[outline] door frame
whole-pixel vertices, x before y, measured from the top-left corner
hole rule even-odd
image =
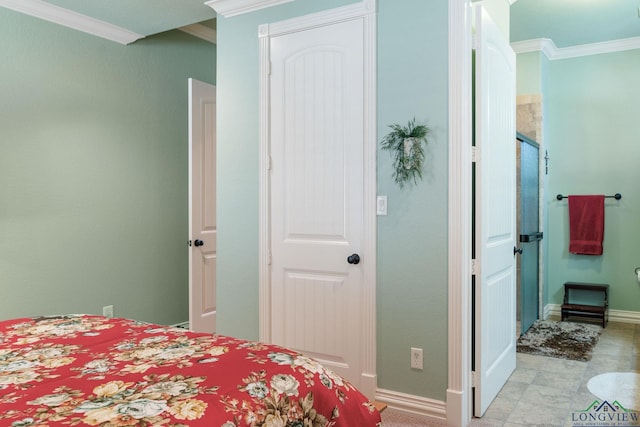
[[[363,131],[364,139],[363,159],[364,173],[364,234],[362,254],[366,262],[362,264],[363,272],[363,284],[360,295],[362,303],[361,374],[361,391],[371,399],[375,396],[377,385],[376,356],[376,268],[377,215],[375,210],[377,190],[376,183],[377,162],[376,157],[377,153],[376,54],[376,0],[365,0],[358,3],[273,23],[263,24],[258,27],[259,46],[259,233],[259,340],[265,342],[271,342],[271,282],[270,183],[270,44],[271,37],[353,19],[362,19],[364,28],[364,97],[363,101],[364,127]]]
[[[446,394],[447,426],[466,426],[471,419],[472,409],[472,380],[471,357],[473,349],[471,342],[471,291],[472,263],[471,254],[472,232],[471,222],[472,218],[472,76],[472,23],[471,0],[448,1],[449,29],[448,48],[449,84],[449,98],[448,159],[449,163],[448,192],[448,209],[449,215],[448,240],[448,385]]]
[[[449,22],[448,29],[449,101],[449,133],[448,146],[449,150],[448,205],[449,211],[448,248],[448,386],[446,394],[447,426],[467,426],[472,418],[472,374],[471,363],[473,347],[472,342],[471,314],[472,306],[471,292],[472,262],[471,252],[472,238],[472,167],[472,136],[473,126],[472,103],[472,58],[473,36],[471,0],[448,1]],[[511,5],[516,0],[508,0]]]

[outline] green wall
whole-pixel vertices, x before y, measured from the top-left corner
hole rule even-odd
[[[516,63],[517,67],[516,90],[518,95],[531,94],[537,94],[542,93],[542,80],[541,80],[543,72],[542,67],[542,63],[545,57],[541,52],[530,52],[528,53],[518,54]]]
[[[392,163],[387,151],[378,154],[378,193],[389,196],[389,213],[378,221],[377,355],[379,387],[444,401],[447,384],[447,132],[447,60],[448,18],[447,1],[399,0],[378,0],[378,141],[385,135],[390,124],[403,123],[414,117],[430,126],[433,132],[427,151],[428,158],[423,182],[400,191],[391,178]],[[221,303],[218,310],[218,325],[220,333],[247,338],[257,339],[259,324],[258,293],[258,36],[257,25],[281,20],[351,3],[353,0],[331,1],[297,0],[297,1],[247,15],[218,19],[218,298]],[[409,369],[409,347],[424,348],[425,369],[421,372]]]
[[[640,264],[640,224],[637,219],[640,212],[637,185],[640,178],[640,170],[636,164],[640,156],[640,147],[636,142],[640,134],[640,107],[637,101],[640,91],[636,83],[637,71],[640,66],[640,49],[621,52],[551,60],[540,52],[517,55],[518,94],[543,93],[543,130],[544,148],[549,154],[549,175],[543,175],[544,190],[543,210],[546,226],[544,230],[544,304],[562,304],[563,284],[568,281],[611,284],[610,309],[640,312],[640,287],[633,272]],[[605,227],[604,252],[602,256],[573,255],[568,252],[569,227],[567,200],[560,202],[555,199],[555,194],[602,194],[611,195],[619,192],[624,196],[620,202],[607,199],[605,206]]]
[[[388,124],[403,123],[414,116],[433,130],[427,149],[424,180],[415,186],[400,190],[391,178],[392,164],[388,151],[380,151],[378,155],[378,194],[388,194],[388,216],[378,217],[378,250],[377,335],[379,387],[437,399],[444,400],[447,386],[447,300],[448,282],[447,269],[448,131],[448,25],[448,1],[406,1],[388,0],[379,2],[378,33],[378,141],[389,131]],[[424,348],[425,368],[423,372],[410,370],[407,359],[410,347]]]
[[[165,33],[125,46],[0,8],[0,49],[4,58],[0,65],[0,285],[0,319],[32,315],[60,313],[100,313],[104,305],[115,305],[115,315],[166,324],[185,321],[188,317],[187,212],[187,77],[215,83],[215,46],[178,31]]]
[[[548,251],[547,260],[549,297],[547,303],[561,304],[562,298],[562,284],[567,281],[575,281],[610,284],[610,309],[640,311],[640,287],[633,272],[640,264],[640,193],[637,186],[640,181],[640,145],[638,141],[640,134],[640,86],[636,83],[640,66],[640,49],[621,52],[550,61],[549,69],[548,110],[546,119],[550,161],[546,203],[548,210]],[[555,200],[555,194],[602,194],[611,195],[618,192],[622,194],[622,200],[605,199],[605,216],[604,252],[602,256],[573,255],[568,253],[568,211],[566,199],[561,202]]]

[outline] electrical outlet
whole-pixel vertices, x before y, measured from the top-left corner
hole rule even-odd
[[[103,316],[111,318],[114,317],[114,306],[112,305],[108,305],[110,306],[104,306],[103,309]]]
[[[410,365],[412,369],[422,370],[423,368],[423,349],[421,348],[411,348],[411,356]]]

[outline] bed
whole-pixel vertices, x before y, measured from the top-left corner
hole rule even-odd
[[[315,427],[328,426],[359,427],[380,426],[380,415],[371,402],[349,383],[311,359],[285,348],[218,335],[194,333],[184,329],[150,324],[127,319],[117,319],[88,315],[64,315],[0,321],[0,426],[24,427],[29,426],[196,426],[219,427],[259,426],[272,427]]]

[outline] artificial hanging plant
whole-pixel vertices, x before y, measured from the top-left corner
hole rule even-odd
[[[424,159],[424,150],[423,143],[425,146],[427,142],[427,136],[430,131],[428,127],[424,125],[416,124],[415,116],[411,121],[410,119],[405,127],[398,124],[388,125],[392,130],[381,142],[382,149],[389,150],[391,155],[394,159],[394,171],[393,176],[397,184],[402,188],[411,178],[417,185],[418,178],[422,179],[422,171]]]

